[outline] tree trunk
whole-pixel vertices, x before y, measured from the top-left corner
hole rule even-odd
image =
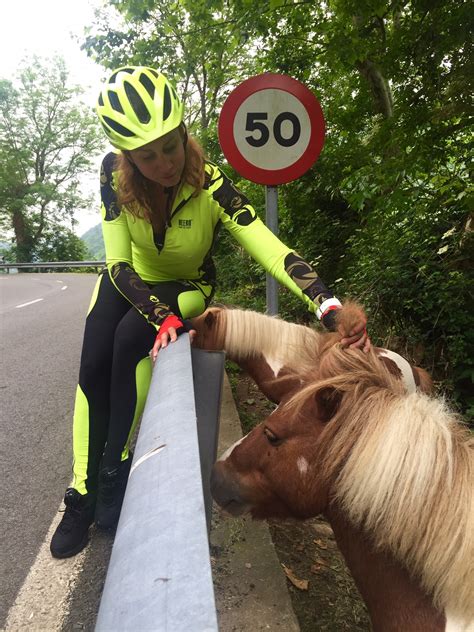
[[[33,243],[32,242],[31,236],[26,223],[25,217],[22,211],[17,209],[13,212],[12,219],[12,223],[15,235],[16,247],[16,256],[17,262],[28,262],[31,260]]]
[[[361,75],[368,81],[372,94],[376,109],[380,113],[386,118],[390,118],[393,114],[393,100],[391,90],[387,80],[383,76],[381,72],[373,62],[367,59],[357,63],[357,67]]]

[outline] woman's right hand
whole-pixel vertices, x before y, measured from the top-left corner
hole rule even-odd
[[[187,328],[186,324],[176,315],[173,314],[165,318],[158,332],[152,349],[150,355],[154,365],[155,362],[160,349],[167,347],[169,342],[174,342],[177,340],[178,336],[187,331],[189,333],[191,344],[196,334],[196,330]]]

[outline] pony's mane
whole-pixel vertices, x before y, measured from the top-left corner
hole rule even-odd
[[[394,379],[372,353],[348,352],[336,345],[326,352],[313,381],[288,403],[301,410],[310,397],[314,400],[320,393],[337,392],[341,398],[338,410],[326,426],[321,437],[321,462],[317,464],[325,479],[331,485],[331,493],[350,521],[370,534],[377,548],[388,550],[417,577],[428,594],[432,595],[436,606],[468,621],[474,618],[474,534],[472,481],[474,472],[473,441],[467,430],[441,399],[434,399],[418,392],[406,394],[400,381]]]
[[[219,327],[223,327],[225,349],[229,354],[237,359],[249,358],[261,353],[265,356],[274,360],[282,365],[300,370],[303,366],[313,367],[318,359],[321,351],[321,343],[334,335],[328,334],[321,334],[309,327],[297,324],[289,323],[274,316],[269,316],[248,310],[234,309],[225,309],[220,311],[219,316],[220,322]]]

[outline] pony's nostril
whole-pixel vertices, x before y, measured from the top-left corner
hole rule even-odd
[[[242,498],[237,480],[231,475],[222,462],[217,462],[214,466],[211,473],[211,479],[210,483],[211,493],[214,499],[222,508],[226,509],[232,513],[238,514],[246,504]]]

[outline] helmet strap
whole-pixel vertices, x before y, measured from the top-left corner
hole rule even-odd
[[[180,125],[182,135],[183,145],[185,150],[188,142],[188,135],[186,126],[183,121]]]

